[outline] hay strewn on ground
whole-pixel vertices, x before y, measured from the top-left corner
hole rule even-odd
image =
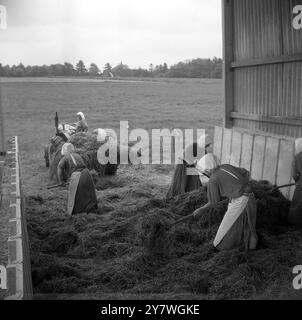
[[[172,298],[179,295],[186,298],[224,299],[264,297],[268,294],[272,297],[280,297],[280,287],[284,288],[283,293],[291,292],[292,267],[302,262],[302,251],[299,247],[302,231],[287,227],[284,217],[288,208],[288,203],[279,192],[267,195],[264,190],[267,186],[263,183],[254,183],[253,188],[258,199],[258,217],[257,228],[260,234],[260,246],[258,250],[246,253],[236,250],[225,252],[215,252],[212,242],[226,208],[223,206],[205,215],[197,221],[193,220],[171,228],[170,225],[179,218],[190,213],[196,208],[206,202],[205,190],[201,189],[167,200],[163,199],[167,186],[148,180],[143,168],[128,169],[119,171],[118,179],[114,177],[109,189],[103,184],[99,196],[99,212],[87,215],[81,214],[70,219],[64,216],[65,204],[64,195],[54,198],[40,199],[28,198],[28,223],[31,245],[33,281],[36,294],[61,294],[82,294],[82,297],[104,297],[104,295],[141,295],[154,297],[163,295]]]

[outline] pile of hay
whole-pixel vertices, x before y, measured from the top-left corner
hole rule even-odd
[[[98,142],[95,134],[81,132],[75,134],[71,136],[70,141],[75,147],[75,152],[79,154],[83,159],[85,164],[89,170],[94,170],[99,176],[110,175],[114,175],[118,168],[119,164],[113,164],[109,163],[105,165],[100,164],[97,159],[97,152],[99,148],[103,143]],[[54,151],[51,162],[49,172],[49,177],[50,181],[54,183],[58,183],[57,170],[58,165],[63,156],[61,154],[62,145],[65,143],[63,141]],[[118,156],[117,158],[119,162],[119,146],[118,149]]]
[[[89,170],[95,170],[100,177],[106,174],[115,174],[118,168],[118,164],[113,165],[109,163],[106,165],[102,165],[98,162],[97,157],[97,152],[99,148],[104,144],[97,141],[97,135],[93,134],[81,132],[71,136],[70,141],[75,147],[78,154],[80,154]]]
[[[171,222],[171,217],[165,217],[167,211],[163,210],[158,212],[155,209],[155,212],[150,212],[150,214],[145,217],[141,222],[139,236],[141,243],[148,253],[156,255],[169,255],[169,251],[171,243],[169,233]]]
[[[254,182],[253,187],[258,203],[258,215],[257,228],[261,233],[266,245],[248,253],[237,250],[225,252],[215,252],[212,243],[227,206],[220,206],[198,219],[170,227],[176,220],[191,213],[207,201],[204,188],[167,200],[152,195],[152,189],[144,191],[140,185],[135,190],[114,189],[99,198],[99,205],[108,203],[106,213],[78,215],[69,220],[58,214],[53,215],[54,210],[58,211],[63,202],[42,201],[31,198],[28,216],[34,286],[35,293],[80,293],[98,297],[108,294],[163,295],[171,298],[175,294],[183,294],[187,298],[203,297],[213,299],[255,298],[270,292],[272,286],[290,284],[292,275],[288,270],[294,265],[301,263],[302,255],[298,249],[298,245],[302,232],[288,228],[285,221],[289,203],[280,192],[267,193],[267,184]]]
[[[97,141],[97,136],[94,134],[82,132],[79,133],[73,134],[70,138],[70,143],[72,143],[76,149],[78,149],[88,151],[96,151],[103,144]]]
[[[273,185],[267,181],[251,181],[250,186],[251,186],[257,200],[257,229],[266,229],[272,231],[277,227],[283,226],[287,226],[287,217],[290,205],[290,201],[286,199],[283,195],[280,190],[275,190]]]
[[[80,154],[83,158],[86,163],[87,167],[91,170],[95,170],[99,175],[114,175],[119,167],[120,159],[120,155],[122,151],[123,147],[116,142],[112,142],[113,146],[117,148],[117,163],[109,163],[105,165],[101,165],[97,160],[97,152],[99,148],[105,143],[98,142],[96,134],[84,133],[78,133],[71,136],[70,141],[76,148],[76,152]],[[130,148],[134,147],[135,144],[130,142],[127,151],[129,152]],[[109,154],[109,150],[107,150],[105,154],[108,158]],[[129,154],[128,152],[128,159],[130,164]]]

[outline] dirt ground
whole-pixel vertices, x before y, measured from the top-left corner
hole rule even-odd
[[[171,222],[181,214],[181,203],[165,211],[162,202],[171,180],[173,166],[121,166],[115,176],[97,181],[99,209],[93,214],[82,214],[71,219],[65,216],[67,193],[65,189],[47,190],[48,172],[44,165],[42,148],[52,134],[54,112],[58,110],[60,118],[67,122],[74,122],[76,112],[82,111],[86,114],[90,128],[105,127],[117,128],[119,120],[129,120],[131,128],[168,128],[172,127],[187,128],[207,128],[212,135],[214,125],[221,125],[221,81],[211,80],[172,80],[154,82],[131,83],[45,82],[8,82],[3,85],[4,104],[8,135],[18,135],[20,140],[22,175],[27,205],[28,226],[31,245],[34,289],[36,298],[75,299],[101,299],[105,298],[120,299],[130,298],[137,299],[149,298],[164,299],[219,299],[298,298],[298,293],[292,289],[292,267],[302,263],[302,231],[282,226],[271,232],[264,232],[264,245],[261,249],[246,255],[236,251],[229,253],[214,253],[210,240],[217,225],[217,221],[203,240],[205,226],[199,223],[191,223],[174,230],[173,254],[170,258],[155,257],[145,252],[140,238],[141,222],[159,215]],[[185,209],[191,212],[194,206]]]
[[[159,243],[148,236],[148,227],[166,221],[170,224],[183,215],[190,213],[206,199],[198,193],[188,194],[187,198],[181,197],[167,204],[163,199],[167,189],[171,174],[168,167],[122,167],[115,177],[105,178],[97,183],[99,208],[95,214],[81,214],[70,219],[65,215],[66,199],[66,190],[55,190],[50,194],[41,190],[37,195],[27,197],[29,229],[32,256],[33,280],[37,299],[141,299],[146,298],[163,299],[277,299],[300,298],[299,293],[292,289],[292,267],[302,260],[302,231],[277,223],[278,217],[270,223],[265,217],[259,220],[259,229],[262,238],[260,248],[253,252],[246,253],[236,250],[228,252],[214,252],[212,242],[222,217],[221,214],[177,226],[169,231],[169,238],[163,237]],[[273,213],[279,217],[283,214],[282,209]],[[145,248],[154,248],[154,243],[157,249],[150,252]]]

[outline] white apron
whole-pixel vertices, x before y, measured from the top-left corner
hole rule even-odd
[[[68,199],[67,210],[67,214],[71,216],[72,214],[75,202],[75,198],[79,182],[81,176],[81,172],[74,172],[71,176],[69,184],[68,193]]]
[[[229,204],[227,211],[220,225],[217,233],[213,243],[215,247],[219,245],[222,240],[242,213],[246,207],[248,203],[249,199],[249,196],[245,195],[242,196],[238,198],[234,199],[232,199]]]
[[[221,223],[215,238],[214,241],[214,247],[218,246],[224,237],[231,228],[236,221],[240,216],[246,207],[248,203],[250,197],[246,195],[242,195],[242,196],[238,198],[234,198],[229,202],[227,211]],[[238,180],[240,180],[236,175],[224,169],[220,169],[223,171],[227,173],[233,177]]]
[[[75,199],[76,193],[81,175],[81,172],[77,171],[75,172],[73,172],[70,178],[69,186],[68,191],[68,197],[67,210],[67,214],[71,216],[72,214],[75,202]],[[71,153],[70,155],[72,160],[75,166],[77,166],[77,165],[76,161],[72,155]]]

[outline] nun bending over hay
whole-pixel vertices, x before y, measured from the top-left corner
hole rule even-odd
[[[74,152],[74,146],[70,143],[65,143],[62,148],[61,152],[63,156],[58,165],[58,173],[59,183],[62,184],[66,183],[69,179],[68,199],[67,212],[70,216],[74,214],[81,213],[87,213],[92,212],[97,209],[97,200],[94,183],[89,171],[86,167],[82,158],[80,155]]]
[[[200,188],[202,185],[207,183],[208,179],[203,175],[199,175],[195,168],[194,161],[197,157],[201,157],[207,153],[207,149],[211,143],[208,135],[202,135],[197,143],[190,144],[186,147],[184,151],[184,155],[183,159],[180,159],[181,163],[176,165],[171,185],[167,193],[166,198],[171,198],[177,195],[189,192]]]
[[[296,186],[292,200],[291,205],[288,216],[288,222],[293,225],[300,227],[302,227],[302,138],[298,138],[295,142],[295,156],[292,165],[292,176],[296,184]]]
[[[219,161],[215,155],[211,154],[207,154],[196,163],[197,170],[201,173],[206,173],[209,177],[207,192],[208,203],[194,212],[194,216],[197,217],[214,206],[223,198],[229,198],[228,208],[220,225],[213,244],[219,250],[229,250],[237,248],[247,250],[256,249],[258,240],[255,228],[256,224],[256,218],[257,210],[255,197],[248,184],[249,183],[250,175],[248,171],[242,168],[235,167],[228,164],[219,165]]]

